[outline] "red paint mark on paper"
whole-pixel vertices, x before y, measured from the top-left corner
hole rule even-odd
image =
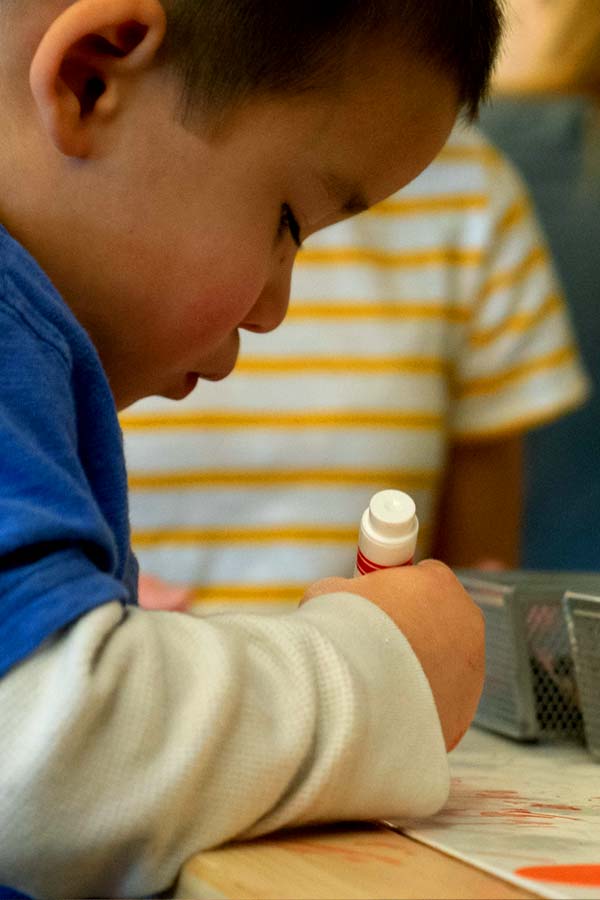
[[[518,818],[538,821],[541,820],[566,820],[579,821],[578,817],[555,814],[536,812],[531,811],[530,809],[513,807],[505,810],[497,811],[481,811],[479,815],[490,817]]]
[[[453,817],[468,817],[473,815],[473,811],[469,808],[464,806],[449,806],[444,808],[441,814],[444,818]]]
[[[546,821],[536,817],[529,816],[513,815],[511,811],[483,811],[478,814],[482,817],[495,818],[500,818],[511,825],[534,826],[537,828],[552,828],[556,823],[552,821]]]
[[[570,806],[566,805],[553,804],[535,803],[531,803],[531,808],[540,808],[561,810],[568,811],[572,811],[581,812],[581,807]]]
[[[600,887],[600,864],[572,864],[569,865],[529,866],[516,869],[514,874],[539,881],[595,887]]]

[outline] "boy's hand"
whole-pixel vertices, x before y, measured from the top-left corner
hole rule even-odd
[[[176,611],[185,611],[193,604],[194,598],[193,591],[184,586],[174,585],[154,576],[140,573],[138,587],[139,603],[142,608]]]
[[[431,687],[439,716],[447,749],[452,750],[457,745],[472,721],[483,688],[484,668],[484,623],[482,614],[449,568],[437,561],[427,560],[416,565],[382,570],[367,575],[349,579],[334,577],[320,580],[309,587],[301,602],[321,594],[343,591],[361,595],[386,612],[407,638],[419,660]]]

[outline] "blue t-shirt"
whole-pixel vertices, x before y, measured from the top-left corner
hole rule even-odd
[[[29,254],[0,225],[0,676],[34,651],[48,637],[97,606],[116,599],[131,604],[137,601],[137,566],[130,548],[126,476],[121,433],[112,394],[94,346],[50,281]]]

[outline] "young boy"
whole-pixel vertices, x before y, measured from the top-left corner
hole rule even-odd
[[[239,327],[255,332],[271,331],[285,316],[291,268],[298,244],[309,234],[381,199],[415,177],[439,151],[461,106],[474,112],[488,77],[500,20],[494,0],[461,3],[321,2],[290,10],[279,2],[119,0],[32,0],[0,6],[0,179],[2,299],[0,309],[0,621],[1,801],[0,882],[35,896],[137,896],[171,885],[183,860],[205,846],[301,822],[432,813],[445,801],[448,784],[445,750],[455,745],[473,717],[483,678],[482,618],[451,573],[438,562],[349,580],[334,578],[312,585],[299,612],[287,617],[226,616],[203,619],[136,608],[136,565],[130,553],[124,468],[116,410],[149,393],[183,398],[200,379],[222,379],[236,364]]]

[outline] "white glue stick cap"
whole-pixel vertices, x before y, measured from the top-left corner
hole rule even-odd
[[[359,548],[363,555],[374,564],[382,566],[399,566],[411,560],[415,552],[419,527],[414,500],[406,493],[391,489],[378,492],[371,498],[368,508],[364,511],[361,521],[359,537]]]

